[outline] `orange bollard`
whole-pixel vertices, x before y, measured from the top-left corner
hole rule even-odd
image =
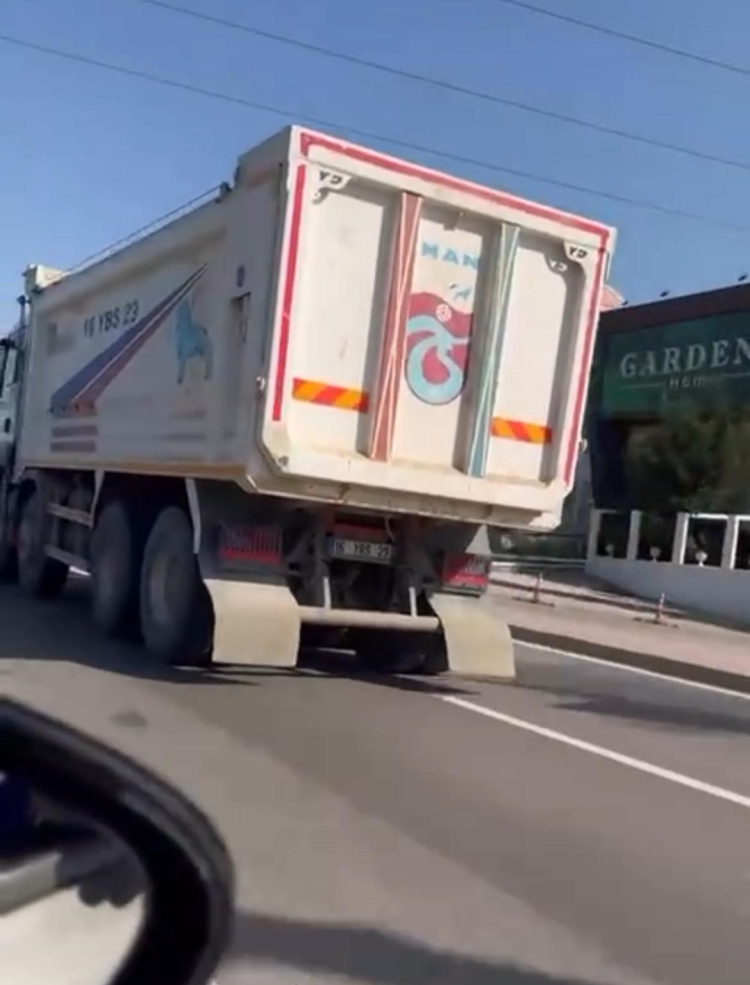
[[[663,623],[664,618],[665,600],[665,594],[663,591],[660,596],[656,607],[655,616],[655,622],[659,624]]]
[[[532,597],[532,602],[536,604],[541,604],[542,600],[541,596],[542,574],[543,573],[539,572],[536,579],[533,590]]]

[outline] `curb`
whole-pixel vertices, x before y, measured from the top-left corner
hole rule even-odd
[[[522,643],[529,643],[597,658],[612,663],[650,671],[670,677],[711,685],[750,695],[750,676],[714,668],[683,662],[652,654],[642,653],[565,635],[535,630],[509,622],[513,639]]]

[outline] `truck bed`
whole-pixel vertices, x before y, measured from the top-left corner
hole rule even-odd
[[[232,191],[108,258],[35,294],[32,305],[31,366],[24,402],[20,460],[29,465],[230,478],[255,491],[299,499],[328,500],[366,508],[540,527],[554,525],[573,478],[600,298],[615,234],[602,225],[295,126],[241,158]]]

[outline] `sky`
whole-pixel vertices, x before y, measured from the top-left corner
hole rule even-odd
[[[14,320],[23,267],[35,262],[65,268],[231,176],[238,155],[282,127],[309,115],[469,158],[706,217],[703,221],[667,214],[471,164],[455,164],[429,153],[397,150],[383,141],[367,140],[372,146],[615,225],[620,235],[610,280],[631,303],[731,283],[750,270],[750,78],[593,33],[495,0],[255,0],[173,0],[183,5],[396,67],[748,164],[748,170],[695,159],[393,76],[178,15],[134,0],[0,0],[0,33],[279,107],[281,113],[260,112],[0,43],[0,331]],[[534,0],[557,11],[750,68],[750,7],[739,0],[715,0],[709,11],[695,0],[627,0]]]

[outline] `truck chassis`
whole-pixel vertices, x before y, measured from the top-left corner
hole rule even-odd
[[[209,480],[66,470],[26,470],[12,482],[6,468],[1,487],[0,560],[4,574],[16,577],[27,594],[49,598],[62,592],[71,569],[90,575],[91,617],[104,636],[141,639],[151,654],[171,665],[206,667],[213,662],[295,667],[300,647],[330,646],[352,648],[367,667],[375,671],[432,674],[446,671],[511,678],[513,674],[512,644],[507,624],[486,604],[476,604],[487,589],[491,562],[485,528],[412,517],[337,511],[333,508],[249,493],[236,484]]]

